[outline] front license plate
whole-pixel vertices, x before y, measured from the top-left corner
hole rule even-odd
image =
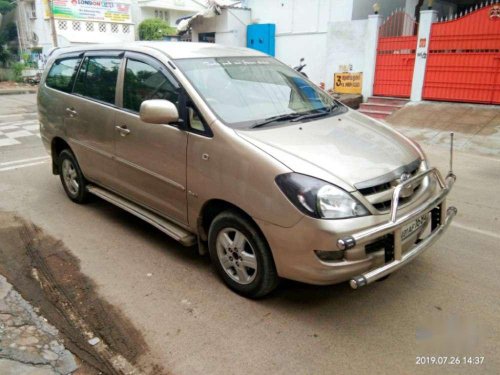
[[[404,240],[409,237],[417,231],[426,224],[428,216],[427,214],[420,217],[416,220],[412,222],[411,222],[403,227],[401,233],[401,239]]]

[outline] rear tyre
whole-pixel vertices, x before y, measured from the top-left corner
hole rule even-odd
[[[58,157],[58,166],[61,182],[66,193],[70,200],[76,203],[81,204],[87,202],[89,194],[86,189],[86,182],[84,177],[74,155],[71,151],[66,149],[61,152]]]
[[[271,253],[266,241],[253,223],[238,213],[230,211],[225,211],[217,216],[211,224],[208,237],[210,257],[217,272],[229,288],[241,295],[251,298],[260,298],[272,292],[278,284],[279,279]]]

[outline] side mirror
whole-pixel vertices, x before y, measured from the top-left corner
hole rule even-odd
[[[167,124],[179,121],[179,116],[178,111],[174,103],[167,100],[157,99],[153,99],[151,100],[147,100],[141,103],[139,115],[141,120],[147,123],[158,124]]]

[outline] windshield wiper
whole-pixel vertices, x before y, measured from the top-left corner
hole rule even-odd
[[[291,113],[287,114],[284,114],[270,117],[265,119],[265,120],[258,122],[251,126],[251,128],[258,128],[274,122],[281,121],[292,120],[299,117],[303,116],[302,114],[298,113]]]
[[[316,118],[325,116],[331,113],[336,109],[338,108],[338,104],[334,103],[329,107],[327,107],[316,110],[320,112],[315,112],[306,114],[299,116],[290,121],[293,122],[297,122],[302,120]]]

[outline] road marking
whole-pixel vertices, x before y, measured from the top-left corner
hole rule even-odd
[[[48,162],[50,157],[48,156],[44,156],[42,157],[38,157],[13,161],[0,163],[0,172],[3,172],[17,169],[29,167],[46,163]]]
[[[479,234],[491,237],[498,239],[500,239],[500,234],[476,228],[471,227],[461,224],[457,222],[452,222],[451,225],[461,229],[473,232]]]
[[[0,128],[4,128],[3,129],[10,127],[17,127],[22,126],[20,127],[27,126],[38,125],[39,123],[39,121],[35,119],[36,120],[25,120],[6,122],[0,122]]]
[[[42,160],[51,158],[49,157],[51,156],[42,156],[38,157],[30,158],[6,162],[2,162],[1,161],[0,166],[4,166],[16,164],[20,164],[30,162]]]
[[[20,113],[8,114],[0,115],[0,119],[10,117],[30,116],[36,116],[39,114],[36,112],[25,112],[27,113],[22,112],[24,113]]]
[[[4,146],[8,146],[17,145],[21,143],[14,139],[8,138],[0,138],[0,147]]]
[[[0,168],[0,172],[24,168],[28,167],[43,164],[48,162],[46,161],[38,161],[40,162],[36,162],[24,164],[18,165],[2,168]]]

